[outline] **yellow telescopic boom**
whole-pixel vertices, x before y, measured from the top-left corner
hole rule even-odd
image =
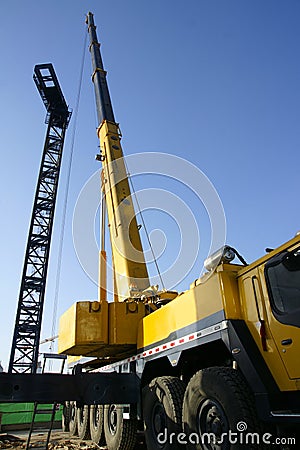
[[[140,296],[142,291],[148,288],[150,284],[137,222],[129,184],[128,177],[121,144],[121,136],[118,124],[115,120],[106,79],[106,72],[103,67],[101,55],[92,13],[88,13],[86,20],[90,39],[90,50],[92,59],[93,73],[92,78],[94,85],[99,126],[98,131],[98,136],[100,140],[100,154],[97,159],[101,160],[103,169],[102,176],[102,187],[106,203],[112,253],[112,260],[114,276],[115,293],[114,297],[116,301],[122,301],[129,298]]]

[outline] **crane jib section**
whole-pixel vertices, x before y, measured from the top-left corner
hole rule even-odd
[[[34,78],[47,112],[46,123],[48,124],[43,151],[31,218],[25,255],[12,345],[9,366],[9,372],[26,373],[35,373],[37,368],[40,335],[48,266],[50,247],[59,177],[65,134],[71,115],[61,90],[52,64],[35,65]]]

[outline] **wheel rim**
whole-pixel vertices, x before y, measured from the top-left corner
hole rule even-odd
[[[210,434],[214,434],[216,438],[216,442],[203,442],[203,448],[211,450],[228,449],[228,440],[223,438],[223,443],[222,441],[222,433],[227,433],[228,437],[229,426],[227,417],[223,408],[219,402],[214,399],[206,398],[201,404],[198,409],[197,418],[198,432],[201,437],[205,433]]]
[[[117,410],[115,405],[111,405],[109,406],[108,417],[109,432],[113,435],[116,433],[117,429]]]
[[[156,403],[153,408],[152,413],[152,430],[156,440],[159,434],[159,433],[163,433],[167,426],[167,420],[165,411],[163,405],[160,403]]]

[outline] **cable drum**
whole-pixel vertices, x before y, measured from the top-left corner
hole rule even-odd
[[[152,285],[158,284],[162,288],[175,289],[189,275],[196,271],[197,277],[203,271],[203,262],[209,254],[224,246],[226,237],[226,222],[223,206],[219,196],[213,185],[206,175],[192,163],[180,157],[164,153],[154,152],[130,154],[124,160],[130,174],[131,181],[139,186],[138,190],[132,192],[131,198],[123,201],[133,201],[136,210],[137,222],[142,225],[140,233],[143,243],[145,259],[148,265]],[[79,194],[73,216],[73,242],[78,259],[82,267],[91,280],[98,284],[98,258],[99,250],[96,237],[100,228],[95,226],[95,220],[100,202],[100,174],[98,170],[89,179]],[[139,258],[137,251],[133,246],[130,250],[131,259]],[[116,240],[115,244],[119,253],[123,254],[123,248]],[[206,213],[209,227],[203,225],[203,217]],[[107,290],[112,292],[112,285],[108,280]],[[128,234],[126,242],[130,242]],[[113,270],[108,266],[108,272]],[[121,180],[115,179],[116,184]],[[159,273],[154,273],[156,268]],[[193,280],[188,279],[188,284]]]

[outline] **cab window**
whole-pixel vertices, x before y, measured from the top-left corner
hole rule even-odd
[[[299,248],[291,252],[285,252],[285,254],[276,256],[266,264],[266,275],[272,307],[278,313],[282,315],[288,315],[300,310],[300,248]]]

